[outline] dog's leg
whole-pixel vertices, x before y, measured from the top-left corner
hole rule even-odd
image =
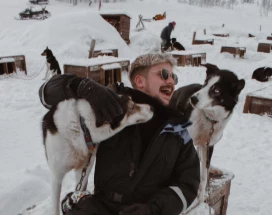
[[[52,171],[52,183],[51,181],[52,189],[52,205],[53,215],[59,215],[60,213],[60,201],[61,187],[63,179],[66,173],[67,172],[59,171]]]
[[[202,145],[197,147],[198,154],[201,162],[200,175],[200,180],[201,180],[199,188],[199,200],[200,202],[204,202],[205,198],[206,189],[207,181],[207,170],[206,166],[207,152],[207,147],[206,145]]]
[[[49,64],[47,62],[46,66],[47,64],[46,74],[44,78],[43,79],[43,80],[47,80],[49,76],[50,69],[49,68]]]

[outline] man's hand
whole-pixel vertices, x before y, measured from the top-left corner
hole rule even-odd
[[[145,204],[133,204],[131,205],[126,207],[122,209],[119,213],[119,215],[150,215],[152,214],[149,205]]]
[[[106,87],[99,84],[91,80],[86,78],[80,82],[77,92],[77,96],[81,98],[85,98],[90,104],[95,114],[96,120],[96,126],[98,127],[102,125],[106,122],[107,122],[111,123],[115,117],[120,115],[124,113],[123,112],[121,105],[119,96],[117,95],[111,90]]]

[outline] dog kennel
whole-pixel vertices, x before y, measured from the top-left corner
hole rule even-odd
[[[122,38],[124,39],[127,44],[130,44],[129,34],[130,32],[130,19],[131,19],[127,14],[121,13],[116,13],[112,12],[114,13],[100,13],[101,16],[108,22],[113,26],[114,26],[119,33]]]
[[[104,55],[109,56],[118,57],[118,49],[114,48],[103,48],[99,49],[94,49],[93,56],[93,57],[104,56]],[[91,54],[89,52],[89,58],[91,58]]]
[[[17,70],[25,72],[26,75],[27,73],[25,60],[25,56],[23,55],[17,55],[13,56],[0,56],[0,75],[13,73],[14,72],[19,71]]]
[[[169,52],[177,61],[177,66],[200,66],[200,64],[206,63],[206,54],[205,52],[191,51],[171,51],[173,52]]]
[[[244,106],[243,113],[251,113],[259,115],[263,115],[266,114],[270,117],[272,117],[272,86],[268,86],[268,87],[263,88],[253,92],[247,94]]]
[[[127,59],[118,58],[110,56],[102,56],[104,57],[99,57],[95,58],[78,60],[74,62],[64,63],[64,73],[67,73],[74,74],[80,77],[86,77],[91,79],[101,84],[106,86],[110,84],[112,84],[116,82],[122,82],[122,72],[127,72],[130,64],[130,61]]]
[[[231,186],[231,182],[234,177],[234,174],[228,171],[221,176],[212,176],[210,177],[210,181],[209,192],[206,191],[205,203],[207,203],[214,211],[213,215],[226,215],[227,213],[228,201],[230,193]],[[194,204],[193,204],[187,209],[183,212],[182,211],[181,215],[193,214],[192,212],[201,204],[199,201]]]
[[[225,52],[229,52],[227,53],[233,54],[234,58],[235,58],[237,54],[240,58],[244,58],[244,54],[246,53],[246,47],[230,46],[222,46],[221,49],[220,53]]]

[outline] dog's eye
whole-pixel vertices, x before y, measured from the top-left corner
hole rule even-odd
[[[213,91],[215,94],[219,94],[220,92],[220,90],[218,88],[214,87]]]

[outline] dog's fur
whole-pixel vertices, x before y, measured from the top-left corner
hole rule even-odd
[[[260,68],[259,68],[255,70],[254,71],[252,75],[252,79],[256,79],[258,81],[263,82],[267,82],[270,78],[271,80],[272,74],[272,68],[268,67],[262,67]]]
[[[51,77],[57,74],[61,74],[61,72],[58,61],[56,59],[51,50],[47,47],[42,53],[41,55],[44,56],[46,56],[46,63],[47,67],[46,74],[43,80],[47,80]]]
[[[185,50],[185,49],[180,43],[176,41],[176,38],[172,38],[171,40],[172,46],[174,49],[181,51]]]
[[[200,202],[204,200],[205,191],[207,180],[206,161],[208,155],[210,162],[214,145],[219,141],[223,134],[223,131],[230,118],[234,108],[238,101],[238,97],[246,82],[242,78],[240,81],[233,72],[226,70],[220,70],[217,66],[210,64],[202,65],[207,68],[206,75],[206,79],[204,85],[197,84],[193,84],[180,88],[174,92],[174,94],[170,102],[170,106],[177,109],[180,113],[184,115],[193,122],[193,125],[188,128],[190,134],[197,149],[201,162],[201,183],[199,193]],[[222,175],[222,171],[219,169],[214,167],[210,167],[209,172],[215,175]],[[211,137],[209,145],[209,156],[207,153],[207,144],[212,124],[214,122],[214,131]]]
[[[120,96],[124,113],[122,116],[118,117],[110,124],[106,123],[100,127],[96,127],[96,122],[93,110],[88,102],[84,99],[71,99],[60,102],[57,106],[50,109],[48,113],[44,116],[42,124],[43,134],[46,156],[52,175],[52,191],[53,215],[59,215],[59,205],[62,181],[66,173],[73,169],[75,170],[77,183],[81,177],[82,169],[86,166],[89,156],[88,148],[85,142],[84,135],[80,122],[80,116],[85,119],[85,123],[90,133],[92,141],[96,146],[92,153],[91,160],[82,184],[81,191],[87,189],[87,180],[95,159],[95,156],[99,143],[109,138],[114,135],[125,127],[134,124],[145,122],[152,118],[153,114],[153,109],[150,105],[144,104],[136,104],[127,96]]]

